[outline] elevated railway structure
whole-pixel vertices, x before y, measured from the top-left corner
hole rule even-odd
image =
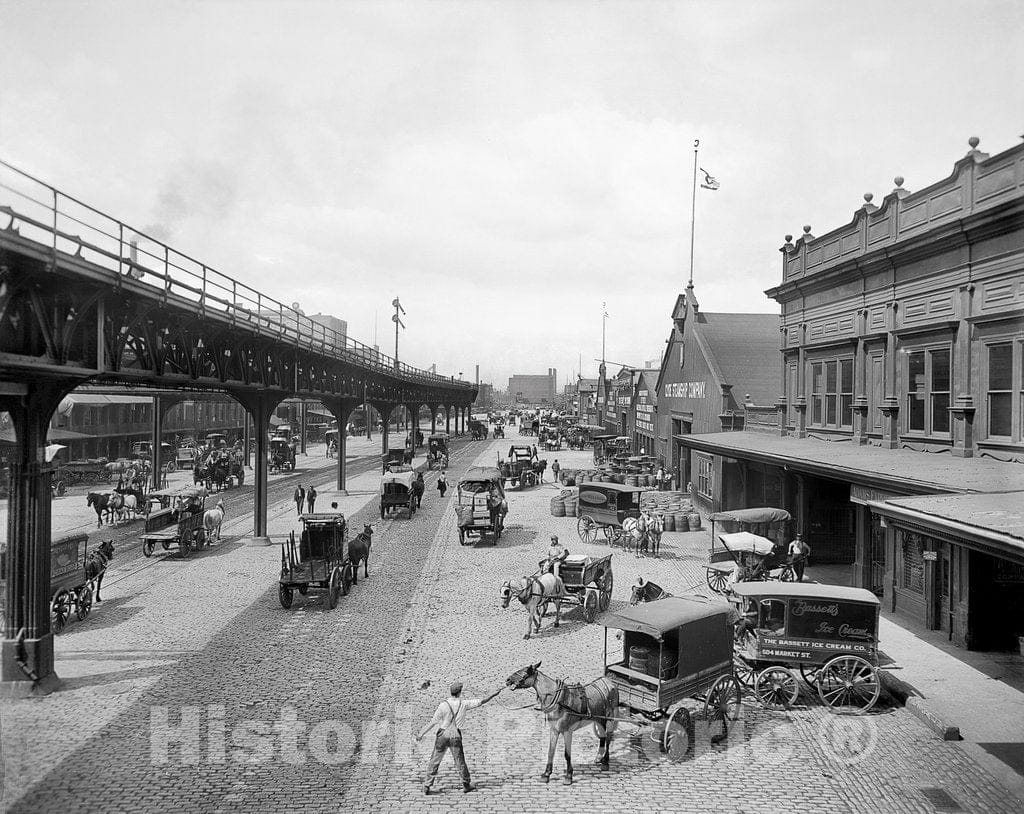
[[[266,535],[267,497],[267,428],[275,406],[288,397],[320,400],[343,428],[351,412],[365,401],[383,416],[382,450],[388,450],[387,419],[400,404],[416,415],[424,404],[432,411],[431,431],[440,410],[444,410],[446,431],[463,431],[477,391],[472,384],[410,366],[338,332],[0,160],[0,409],[10,413],[17,441],[11,472],[8,530],[6,620],[0,660],[0,693],[46,692],[56,684],[48,607],[50,576],[50,467],[44,457],[49,420],[64,396],[82,384],[228,393],[252,416],[256,456],[253,537]],[[157,396],[153,433],[159,439],[162,418],[176,399]],[[339,433],[337,488],[345,489],[345,438]]]

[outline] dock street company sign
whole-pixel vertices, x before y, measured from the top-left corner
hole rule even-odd
[[[680,398],[705,399],[705,381],[694,381],[692,382],[684,382],[666,383],[664,386],[664,396],[672,398]]]
[[[638,395],[635,411],[635,419],[636,429],[654,436],[654,407],[651,403],[649,397],[649,392],[646,390],[641,390]]]

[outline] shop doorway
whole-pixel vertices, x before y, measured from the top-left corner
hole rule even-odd
[[[884,592],[886,557],[885,531],[881,524],[881,517],[870,512],[869,545],[870,581],[869,589],[878,596],[882,596]]]
[[[812,561],[816,563],[849,564],[854,562],[856,557],[854,504],[850,503],[849,484],[819,479],[808,479],[806,483],[808,512],[807,523]]]
[[[1024,635],[1024,563],[995,557],[972,550],[969,556],[969,606],[967,647],[973,650],[1015,651],[1019,647],[1018,638]]]

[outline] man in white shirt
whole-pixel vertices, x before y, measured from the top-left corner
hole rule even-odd
[[[464,794],[474,790],[470,780],[470,772],[464,756],[461,728],[467,712],[489,702],[502,691],[503,687],[499,687],[495,692],[483,699],[461,699],[463,686],[461,682],[455,681],[450,688],[450,696],[439,704],[432,719],[415,737],[418,742],[432,728],[436,728],[435,744],[428,764],[424,787],[425,794],[429,795],[441,761],[446,751],[450,749],[457,768],[462,780]]]

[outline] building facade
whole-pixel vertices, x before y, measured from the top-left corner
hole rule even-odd
[[[990,157],[971,138],[969,151],[947,178],[911,194],[902,181],[876,206],[869,194],[849,224],[816,238],[808,226],[796,243],[788,236],[782,250],[782,282],[767,293],[783,307],[775,427],[723,436],[695,435],[683,441],[692,458],[710,460],[714,477],[705,496],[710,510],[766,505],[787,507],[812,547],[812,562],[848,564],[851,584],[875,590],[893,612],[947,634],[958,645],[977,648],[1004,647],[1024,632],[1024,547],[1019,508],[1024,502],[1005,495],[1024,488],[1024,144]]]
[[[520,403],[530,405],[545,405],[551,407],[555,406],[557,393],[557,370],[549,367],[547,374],[538,375],[516,374],[509,378],[509,394],[514,403]]]
[[[650,455],[656,454],[657,421],[657,383],[660,372],[659,368],[647,367],[638,372],[632,396],[629,424],[629,429],[633,442],[633,449],[637,454]]]
[[[779,319],[777,314],[746,314],[706,313],[701,311],[692,284],[677,298],[672,314],[673,323],[655,385],[656,401],[654,454],[660,458],[679,489],[691,482],[697,483],[698,476],[679,439],[684,435],[739,430],[744,426],[744,405],[750,402],[769,405],[775,403],[777,386]],[[702,483],[707,483],[708,459],[695,459]]]

